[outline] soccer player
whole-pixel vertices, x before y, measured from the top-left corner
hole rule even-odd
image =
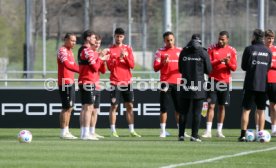
[[[98,57],[98,53],[94,51],[93,51],[92,47],[95,45],[96,41],[96,36],[95,32],[88,30],[83,33],[83,38],[84,42],[83,46],[79,49],[78,53],[79,73],[79,77],[78,81],[81,100],[82,106],[82,110],[80,114],[81,137],[82,140],[98,140],[98,138],[93,135],[91,135],[89,129],[91,121],[92,111],[94,110],[94,106],[93,105],[95,101],[94,99],[95,91],[95,73],[98,73],[98,71],[101,66],[101,65],[106,58],[104,57]]]
[[[201,45],[201,40],[199,34],[193,34],[191,40],[188,44],[182,51],[179,58],[179,71],[182,75],[181,94],[181,102],[179,122],[179,141],[184,141],[184,135],[188,114],[190,111],[192,114],[192,135],[189,141],[202,142],[198,134],[201,118],[201,113],[204,99],[206,98],[205,83],[204,74],[208,74],[212,71],[212,66],[207,51]]]
[[[259,130],[264,130],[265,120],[264,112],[266,105],[266,95],[267,75],[269,68],[270,70],[272,55],[270,49],[265,46],[263,41],[264,39],[264,32],[259,29],[255,29],[253,33],[252,45],[246,47],[243,53],[241,66],[244,71],[246,71],[246,74],[243,88],[244,92],[243,103],[242,101],[243,110],[241,118],[241,132],[240,136],[238,140],[241,142],[245,142],[246,140],[245,136],[249,120],[249,115],[252,107],[255,103],[257,107],[257,112],[259,116],[258,125],[259,123]]]
[[[177,85],[180,81],[181,75],[178,70],[178,63],[179,55],[182,49],[175,46],[175,38],[173,33],[169,31],[168,31],[163,34],[163,38],[165,45],[164,47],[158,49],[155,54],[155,58],[153,66],[155,72],[160,71],[160,80],[161,84],[160,93],[160,124],[161,130],[160,135],[161,139],[166,137],[166,127],[167,115],[167,111],[169,107],[169,99],[172,99],[174,105],[175,111],[175,117],[177,122],[177,126],[178,126],[179,116],[179,108],[178,110],[179,105],[178,100],[179,102],[179,93],[177,90]]]
[[[111,137],[119,137],[116,131],[115,125],[116,121],[116,111],[118,106],[120,95],[122,96],[126,110],[126,118],[129,125],[130,136],[135,137],[142,137],[134,131],[134,119],[133,108],[134,94],[132,89],[131,80],[132,76],[131,71],[134,67],[134,60],[132,48],[129,46],[122,43],[125,37],[125,31],[121,28],[116,28],[114,33],[115,43],[109,49],[108,53],[110,56],[109,60],[107,60],[107,66],[110,72],[110,76],[111,90],[110,94],[111,98],[111,105],[109,117],[110,121],[111,133],[112,131]]]
[[[94,78],[96,86],[95,95],[94,101],[95,99],[94,106],[94,110],[92,112],[90,127],[90,133],[96,137],[99,138],[104,138],[104,137],[100,135],[95,132],[98,115],[98,114],[100,111],[100,94],[100,89],[101,89],[99,84],[100,74],[100,73],[104,74],[106,72],[106,68],[104,63],[102,63],[98,71],[98,73],[93,73],[95,74]],[[95,45],[92,46],[92,49],[99,54],[101,54],[100,48],[101,44],[101,40],[102,40],[100,36],[98,35],[96,35],[96,40]]]
[[[269,29],[265,31],[265,46],[269,48],[271,50],[272,54],[272,61],[271,66],[268,72],[267,94],[270,104],[269,108],[270,108],[271,127],[271,136],[276,136],[276,46],[272,45],[274,44],[275,33],[271,30]],[[258,122],[259,118],[257,111],[255,114],[256,126],[256,131],[260,130],[259,129],[259,127]]]
[[[215,87],[208,92],[207,98],[208,104],[207,117],[206,130],[202,136],[204,138],[211,138],[212,136],[211,132],[212,128],[212,124],[214,116],[215,104],[218,103],[217,127],[217,137],[224,138],[226,137],[222,134],[222,129],[225,116],[225,107],[229,105],[230,101],[229,86],[230,81],[231,83],[231,71],[235,71],[237,68],[237,58],[236,49],[232,47],[228,44],[229,42],[229,33],[226,31],[220,31],[218,39],[218,43],[210,46],[208,49],[208,53],[212,64],[212,71],[209,75],[209,86],[211,87],[213,83]]]
[[[72,50],[74,47],[76,43],[76,35],[69,33],[67,33],[64,38],[64,43],[62,47],[58,50],[57,58],[58,68],[58,78],[59,92],[61,99],[62,105],[62,109],[60,115],[60,129],[61,127],[60,138],[63,139],[77,139],[77,137],[76,137],[70,133],[69,129],[69,125],[71,113],[72,112],[75,100],[75,94],[74,75],[75,71],[77,73],[79,72],[79,68],[77,64],[75,63],[74,56]]]

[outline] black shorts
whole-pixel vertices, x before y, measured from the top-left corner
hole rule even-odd
[[[160,112],[162,113],[167,112],[169,108],[169,104],[170,100],[171,99],[174,105],[175,111],[179,112],[179,105],[180,95],[180,91],[177,91],[177,85],[175,84],[171,84],[165,85],[167,84],[161,84],[160,99]],[[169,88],[166,88],[167,87]]]
[[[245,90],[244,93],[242,104],[243,108],[247,110],[252,109],[254,105],[255,103],[256,105],[258,110],[265,110],[266,106],[266,101],[267,99],[266,92],[262,92],[247,90]]]
[[[227,107],[230,103],[230,97],[229,88],[229,84],[221,82],[215,81],[214,82],[213,89],[211,89],[211,84],[209,79],[208,86],[207,84],[209,92],[208,90],[207,95],[207,102],[210,104],[216,104],[217,101],[218,103],[218,105],[227,105]],[[223,85],[224,86],[220,85],[219,84],[219,88],[215,87],[218,86],[218,83],[222,83]]]
[[[112,85],[110,91],[111,104],[113,105],[117,105],[119,102],[120,96],[122,96],[123,100],[124,103],[129,102],[134,102],[134,93],[131,85],[125,86],[116,86]]]
[[[270,102],[275,103],[276,103],[276,83],[268,83],[267,86],[267,95]]]
[[[94,100],[95,102],[94,98],[95,86],[94,84],[83,84],[85,85],[80,84],[79,87],[79,91],[82,105],[87,104],[94,104]]]
[[[100,104],[100,95],[101,95],[99,90],[95,90],[94,94],[95,92],[94,97],[94,108],[99,108]]]
[[[75,100],[75,87],[74,83],[73,85],[69,84],[71,85],[60,85],[59,88],[59,92],[62,104],[62,108],[65,109],[67,109],[74,106]]]

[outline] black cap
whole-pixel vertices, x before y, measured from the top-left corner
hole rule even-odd
[[[201,41],[201,39],[200,34],[193,34],[191,38],[193,40],[197,40]]]

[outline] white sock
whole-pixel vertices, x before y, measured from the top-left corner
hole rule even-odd
[[[177,122],[177,129],[179,129],[179,124]]]
[[[161,132],[164,133],[166,132],[166,123],[160,123]]]
[[[89,136],[89,127],[83,127],[83,135],[84,137]]]
[[[276,125],[271,125],[271,127],[272,133],[276,132]]]
[[[90,127],[90,132],[91,134],[95,134],[95,127]]]
[[[66,132],[66,129],[64,128],[62,129],[60,129],[60,136],[64,136]]]
[[[206,125],[206,130],[207,132],[211,132],[212,128],[212,122],[207,122]]]
[[[68,126],[64,128],[66,133],[68,132],[69,134],[69,127]]]
[[[112,132],[116,132],[115,125],[110,125],[111,130]]]
[[[217,123],[217,130],[218,132],[222,132],[223,123]]]
[[[80,127],[80,133],[81,131],[80,135],[81,139],[83,137],[84,133],[83,127]]]
[[[256,125],[256,133],[260,132],[259,131],[259,125]]]
[[[129,124],[129,130],[130,132],[134,132],[134,124]]]

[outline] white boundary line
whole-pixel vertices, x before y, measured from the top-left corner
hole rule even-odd
[[[191,162],[182,163],[169,165],[167,166],[163,166],[159,168],[176,168],[176,167],[192,165],[205,163],[207,162],[211,162],[219,160],[222,160],[227,158],[231,158],[239,156],[248,155],[254,153],[264,152],[267,151],[276,150],[276,147],[273,147],[265,149],[251,151],[243,152],[231,155],[226,155],[217,157],[204,160],[202,160]]]

